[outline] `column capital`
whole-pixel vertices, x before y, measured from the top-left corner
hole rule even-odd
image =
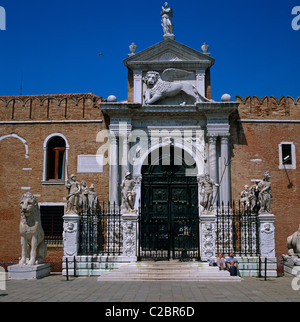
[[[130,123],[126,122],[118,122],[120,123],[112,124],[109,127],[111,137],[115,136],[116,137],[128,137],[132,130],[132,126]]]
[[[230,135],[228,134],[221,136],[221,144],[226,144],[230,141],[229,140]]]
[[[209,133],[208,135],[207,133],[208,142],[211,144],[215,144],[217,140],[218,135],[215,133]]]

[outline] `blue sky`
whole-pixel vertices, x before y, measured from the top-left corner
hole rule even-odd
[[[160,13],[164,0],[139,1],[135,0],[120,1],[84,0],[49,0],[40,1],[0,0],[0,5],[6,9],[7,31],[0,31],[0,96],[19,95],[20,91],[21,73],[23,73],[23,95],[75,93],[84,93],[91,92],[106,98],[113,93],[120,100],[127,99],[127,70],[122,61],[128,57],[130,43],[135,42],[138,47],[137,52],[147,48],[163,40],[163,32],[160,23]],[[293,30],[291,24],[294,17],[291,13],[293,8],[300,5],[300,0],[256,0],[248,1],[234,0],[228,1],[220,0],[214,1],[192,0],[188,1],[170,0],[169,5],[174,11],[174,33],[177,41],[199,51],[204,42],[209,43],[211,56],[217,60],[211,70],[212,88],[212,98],[219,101],[222,94],[259,96],[272,95],[278,98],[283,95],[297,98],[300,94],[299,84],[300,66],[300,31]]]

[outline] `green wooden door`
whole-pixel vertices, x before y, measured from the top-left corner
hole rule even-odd
[[[147,166],[143,166],[142,172],[143,176],[142,183],[141,211],[140,222],[140,242],[139,257],[144,258],[167,259],[181,258],[186,255],[190,258],[199,258],[199,232],[198,209],[198,191],[197,178],[193,176],[186,176],[186,164],[174,165],[174,159],[172,158],[169,166],[160,164]]]

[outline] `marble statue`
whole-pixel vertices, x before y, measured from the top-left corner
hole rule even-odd
[[[286,255],[282,255],[282,257],[284,261],[284,267],[285,271],[286,271],[293,274],[300,275],[300,269],[299,271],[300,263],[300,224],[298,230],[299,231],[297,231],[287,238],[287,242],[288,254]],[[290,270],[294,268],[297,268],[297,270],[293,271]]]
[[[89,208],[91,213],[96,213],[99,208],[99,203],[98,196],[94,189],[94,185],[92,184],[89,189],[90,189],[88,197]]]
[[[294,256],[292,255],[297,256],[300,258],[300,224],[298,230],[299,231],[297,231],[287,238],[287,242],[288,254]]]
[[[219,184],[217,184],[211,179],[209,174],[207,174],[201,179],[200,184],[200,193],[202,197],[202,199],[200,203],[203,208],[204,208],[204,212],[208,212],[212,211],[213,203],[213,187],[216,186],[217,186],[218,188]]]
[[[248,209],[249,209],[250,203],[250,194],[249,187],[250,186],[246,185],[245,184],[244,189],[241,193],[240,204],[241,204],[241,208],[243,212]]]
[[[70,183],[68,180],[66,183],[66,187],[68,190],[67,203],[67,207],[66,212],[69,213],[78,213],[79,197],[81,190],[80,184],[76,181],[76,175],[72,174],[70,178],[71,179]]]
[[[249,200],[250,204],[251,212],[254,212],[260,208],[259,201],[259,185],[258,187],[259,181],[256,181],[255,184],[250,187],[250,191]]]
[[[79,206],[80,212],[81,210],[83,214],[86,215],[88,210],[88,204],[89,206],[88,200],[89,190],[87,186],[86,185],[86,181],[83,180],[81,183],[79,198]]]
[[[163,26],[164,35],[173,35],[173,25],[172,21],[173,17],[173,11],[172,9],[168,7],[168,3],[166,1],[164,5],[162,8],[161,14],[162,18],[161,22],[162,28]]]
[[[134,213],[138,210],[134,209],[134,208],[136,196],[134,181],[131,177],[131,173],[130,172],[126,172],[124,180],[122,181],[121,188],[121,192],[122,196],[123,204],[125,207],[125,212],[128,213]]]
[[[269,182],[270,176],[269,171],[265,171],[264,173],[264,177],[258,184],[259,192],[259,196],[260,208],[261,206],[260,211],[262,213],[270,213],[270,205],[272,196],[271,193],[271,182]]]
[[[150,105],[155,103],[164,98],[169,97],[173,97],[177,95],[181,92],[183,92],[194,99],[195,103],[202,102],[209,102],[211,101],[199,94],[195,87],[191,83],[185,82],[175,82],[173,81],[192,74],[190,72],[178,69],[170,68],[163,71],[161,75],[155,71],[148,71],[146,75],[143,79],[149,90],[145,93],[145,104]],[[186,103],[184,102],[180,105],[185,105]]]
[[[47,249],[46,245],[44,241],[44,232],[41,223],[40,212],[37,200],[33,194],[26,192],[22,197],[20,202],[21,216],[20,226],[21,242],[21,246],[22,254],[18,265],[26,265],[31,266],[43,263],[45,256],[46,258]]]

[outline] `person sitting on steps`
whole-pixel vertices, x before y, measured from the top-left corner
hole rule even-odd
[[[224,255],[221,253],[219,253],[217,259],[217,266],[218,266],[220,271],[223,270],[227,269],[226,268],[226,265]]]
[[[236,276],[238,275],[237,272],[238,271],[237,268],[238,261],[237,260],[234,256],[231,252],[229,258],[226,259],[226,265],[227,269],[230,273],[230,276]]]

